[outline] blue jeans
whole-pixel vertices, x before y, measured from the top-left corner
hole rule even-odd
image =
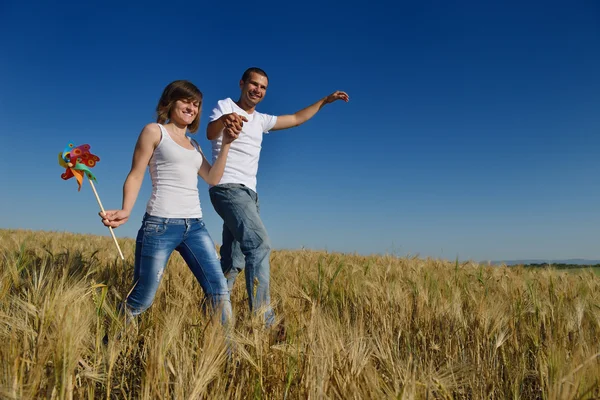
[[[245,278],[250,310],[254,312],[264,312],[265,325],[269,327],[273,325],[275,317],[270,304],[270,265],[269,261],[271,246],[266,230],[259,216],[259,205],[257,193],[242,184],[223,184],[212,187],[209,191],[211,201],[216,211],[224,221],[222,243],[220,250],[222,270],[226,277],[230,291],[238,274],[245,268]]]
[[[176,250],[180,253],[201,286],[214,312],[219,312],[221,316],[221,321],[224,325],[229,321],[231,314],[231,304],[226,280],[221,269],[214,244],[201,218],[165,218],[152,216],[145,214],[142,225],[137,236],[136,243],[134,277],[134,287],[124,303],[132,315],[138,315],[151,306],[171,253]]]

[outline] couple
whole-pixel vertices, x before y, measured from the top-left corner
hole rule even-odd
[[[264,312],[264,323],[268,328],[274,324],[275,316],[270,304],[270,241],[259,215],[258,197],[256,191],[256,177],[263,133],[298,126],[311,118],[326,104],[339,100],[349,101],[348,94],[338,91],[291,115],[274,116],[257,112],[255,108],[265,96],[268,84],[268,75],[260,68],[248,68],[239,83],[241,93],[237,102],[229,98],[219,101],[211,116],[207,129],[207,138],[212,141],[213,166],[209,164],[196,141],[185,134],[198,131],[203,94],[189,81],[174,81],[165,88],[157,106],[157,122],[146,125],[140,135],[135,147],[131,169],[124,183],[122,209],[100,213],[104,225],[115,228],[127,222],[134,205],[148,165],[153,188],[136,242],[133,288],[125,301],[126,310],[133,315],[139,315],[152,304],[170,255],[175,249],[179,252],[203,289],[214,312],[220,315],[222,324],[226,324],[231,317],[230,293],[237,275],[245,268],[245,274],[250,310]],[[197,174],[210,185],[210,199],[216,211],[224,221],[219,262],[214,244],[203,222],[197,186]]]

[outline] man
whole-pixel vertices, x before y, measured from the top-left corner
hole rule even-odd
[[[207,129],[207,138],[212,141],[213,164],[218,156],[222,143],[222,135],[240,135],[231,145],[224,174],[220,182],[209,190],[211,201],[216,211],[224,221],[221,250],[221,265],[231,291],[236,277],[245,267],[246,287],[248,293],[250,310],[255,312],[264,311],[265,324],[268,328],[273,325],[275,317],[270,304],[270,268],[269,259],[271,247],[267,233],[259,215],[259,204],[256,189],[256,178],[263,134],[273,130],[279,130],[298,126],[310,119],[325,105],[341,99],[348,103],[349,97],[345,92],[337,91],[292,115],[273,116],[256,111],[256,107],[264,98],[268,84],[268,76],[262,69],[253,67],[245,71],[239,83],[241,93],[238,100],[234,101],[230,98],[219,101],[211,116]]]

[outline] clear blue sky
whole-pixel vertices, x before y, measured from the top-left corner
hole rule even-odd
[[[597,1],[549,2],[498,1],[424,2],[336,2],[222,2],[74,2],[76,3],[7,1],[0,4],[0,116],[2,121],[0,227],[108,234],[97,216],[98,207],[87,182],[78,194],[75,181],[63,181],[56,157],[68,141],[88,143],[101,160],[95,168],[100,196],[106,208],[120,208],[122,184],[130,166],[133,147],[142,127],[153,120],[155,106],[164,86],[176,79],[191,79],[204,93],[203,117],[197,137],[206,154],[211,152],[205,133],[208,116],[218,99],[239,96],[238,79],[247,67],[258,66],[269,72],[270,86],[259,111],[277,115],[295,112],[337,89],[349,92],[350,103],[332,103],[300,128],[270,133],[263,141],[258,188],[263,218],[275,248],[308,248],[361,253],[387,253],[481,260],[528,258],[600,258],[600,5]],[[152,187],[147,175],[130,222],[115,231],[119,237],[135,237]],[[221,222],[211,206],[205,182],[200,181],[199,190],[206,222],[215,242],[220,243]]]

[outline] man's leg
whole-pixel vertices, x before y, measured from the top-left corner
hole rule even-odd
[[[223,224],[222,241],[222,245],[220,249],[221,265],[222,270],[227,280],[228,287],[230,291],[232,290],[235,280],[241,271],[244,269],[245,263],[243,254],[240,248],[239,242],[235,240],[233,233],[229,229],[226,224]]]
[[[274,321],[274,314],[270,304],[270,268],[269,259],[271,247],[266,230],[259,216],[256,193],[242,185],[225,184],[216,186],[210,189],[211,200],[216,211],[224,221],[225,225],[238,243],[242,253],[245,257],[245,264],[246,288],[248,293],[250,309],[254,312],[264,312],[265,324],[270,327]]]
[[[256,290],[255,295],[258,304],[266,304],[268,307],[263,307],[264,311],[265,326],[269,327],[273,326],[275,322],[275,313],[271,306],[270,295],[270,241],[267,235],[267,240],[269,244],[269,252],[266,257],[266,262],[258,263],[255,268],[255,275],[258,282],[255,289]],[[263,227],[266,236],[266,230],[260,218],[260,207],[257,193],[249,190],[251,196],[255,203],[258,216],[258,219]]]

